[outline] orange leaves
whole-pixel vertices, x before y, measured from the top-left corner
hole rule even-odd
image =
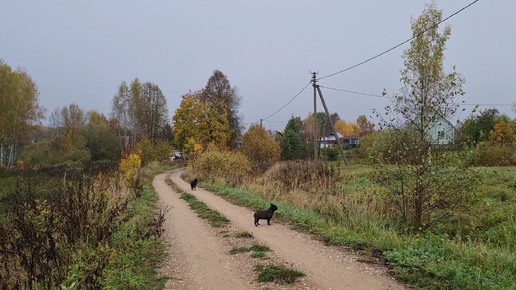
[[[513,130],[510,125],[506,123],[502,120],[493,128],[495,129],[491,131],[489,135],[489,141],[491,144],[495,144],[503,146],[510,146],[515,139],[514,131]]]

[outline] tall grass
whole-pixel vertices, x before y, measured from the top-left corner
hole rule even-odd
[[[120,183],[120,178],[116,172],[92,174],[85,171],[73,173],[53,169],[49,171],[34,171],[12,172],[0,181],[0,261],[3,265],[0,269],[0,289],[160,289],[164,284],[163,279],[157,279],[156,265],[164,256],[164,244],[159,238],[162,233],[164,211],[156,206],[156,196],[148,179],[141,181],[141,188],[127,189]],[[137,190],[138,195],[130,191]]]
[[[271,201],[279,206],[277,216],[296,227],[318,235],[328,243],[336,245],[346,245],[375,256],[379,255],[393,268],[397,278],[421,289],[516,289],[516,258],[515,254],[516,212],[516,168],[476,168],[483,180],[470,204],[473,212],[448,220],[439,227],[421,234],[412,234],[386,203],[385,192],[371,177],[372,168],[365,166],[355,166],[340,167],[335,164],[319,164],[307,162],[288,162],[277,164],[262,176],[254,179],[246,179],[231,188],[215,175],[210,178],[213,182],[209,186],[219,194],[239,204],[255,209],[265,209]],[[203,186],[209,185],[207,179]]]

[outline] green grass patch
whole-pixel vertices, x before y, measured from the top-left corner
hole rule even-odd
[[[264,253],[272,250],[266,246],[261,245],[257,244],[256,244],[250,247],[236,247],[230,250],[229,254],[233,255],[246,252],[251,252],[251,250],[254,254],[256,252],[260,252]]]
[[[252,252],[250,256],[251,256],[251,258],[259,259],[264,258],[266,257],[266,253],[264,252]]]
[[[306,276],[304,273],[287,267],[283,265],[257,265],[253,268],[258,274],[258,282],[272,282],[285,283],[290,284],[295,282],[300,277]]]
[[[211,209],[192,195],[187,193],[181,193],[181,199],[185,200],[189,204],[190,208],[194,210],[200,218],[208,220],[210,224],[214,227],[223,227],[231,222],[230,220],[216,211]]]
[[[241,231],[243,232],[239,232],[234,235],[238,238],[253,238],[253,235],[250,233],[246,231]]]
[[[256,244],[250,247],[251,252],[252,251],[257,252],[266,252],[271,251],[270,248],[269,248],[266,246]]]
[[[177,192],[179,193],[183,193],[184,191],[179,188],[173,181],[168,178],[165,181],[165,183]]]

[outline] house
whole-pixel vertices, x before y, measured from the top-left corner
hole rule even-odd
[[[359,146],[360,142],[359,143],[359,138],[355,136],[345,136],[341,135],[343,134],[337,133],[337,138],[338,136],[339,142],[343,145],[347,145],[354,148]],[[335,135],[336,134],[332,133],[327,136],[320,139],[320,148],[332,148],[337,146]]]
[[[454,144],[456,129],[454,125],[449,121],[445,118],[439,114],[434,114],[436,115],[431,116],[433,120],[429,123],[427,132],[429,138],[434,146],[446,146]],[[417,117],[413,123],[419,123]]]
[[[456,130],[455,126],[449,121],[445,118],[438,114],[435,119],[432,123],[429,128],[429,136],[432,141],[432,144],[440,146],[443,145],[450,145],[454,143]]]

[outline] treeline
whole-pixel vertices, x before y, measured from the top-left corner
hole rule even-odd
[[[95,110],[86,111],[74,103],[66,104],[51,111],[43,127],[45,108],[41,107],[38,100],[39,92],[36,84],[24,69],[13,70],[6,62],[0,61],[0,103],[2,110],[0,117],[0,165],[9,166],[44,167],[61,165],[78,169],[84,162],[112,161],[116,164],[121,158],[138,149],[148,156],[144,161],[168,159],[172,153],[172,148],[189,153],[207,148],[211,142],[221,148],[233,149],[238,147],[243,129],[239,113],[240,99],[236,88],[231,85],[226,75],[220,71],[215,70],[205,86],[200,90],[183,95],[181,105],[176,111],[172,119],[169,115],[166,98],[158,85],[151,82],[142,82],[137,78],[130,82],[122,81],[112,99],[112,107],[109,117]],[[164,153],[156,155],[158,151]]]
[[[137,78],[128,85],[124,80],[120,85],[117,93],[112,100],[113,107],[109,117],[97,111],[86,111],[74,103],[52,110],[47,120],[48,127],[42,125],[45,109],[40,106],[38,98],[39,93],[36,84],[25,70],[21,69],[14,70],[0,59],[0,106],[2,110],[0,117],[0,165],[9,166],[27,166],[37,168],[61,165],[79,169],[83,163],[103,161],[117,163],[123,155],[135,150],[139,142],[146,144],[146,139],[153,145],[161,143],[169,144],[167,149],[171,151],[173,135],[169,119],[166,99],[158,85],[151,82],[141,83]]]
[[[45,109],[39,105],[37,85],[23,69],[14,70],[2,61],[0,65],[0,126],[0,264],[0,289],[153,289],[163,287],[164,279],[157,279],[156,266],[164,254],[163,244],[159,238],[163,232],[164,209],[157,208],[150,180],[151,174],[149,162],[169,160],[174,148],[185,149],[181,136],[189,135],[185,140],[196,138],[208,146],[215,141],[222,148],[236,148],[242,130],[238,114],[239,98],[236,91],[222,72],[216,71],[202,90],[188,94],[183,99],[195,99],[196,107],[184,114],[184,119],[192,123],[182,124],[178,122],[174,131],[168,114],[166,98],[157,84],[136,79],[130,82],[122,81],[112,99],[112,110],[108,116],[94,110],[86,111],[74,103],[64,105],[51,111],[43,127]],[[200,147],[196,140],[192,147]],[[210,118],[216,118],[219,125]]]

